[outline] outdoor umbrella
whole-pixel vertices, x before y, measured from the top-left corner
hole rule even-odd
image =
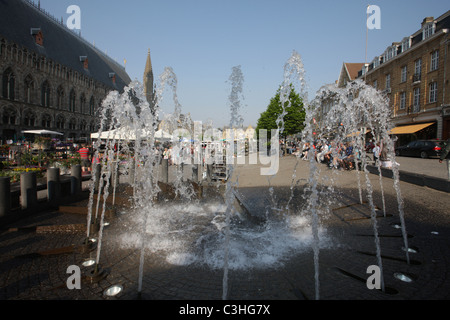
[[[22,131],[22,133],[30,134],[45,135],[65,135],[63,134],[58,132],[47,130],[25,130],[27,131]]]

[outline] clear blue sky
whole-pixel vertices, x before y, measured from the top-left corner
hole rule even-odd
[[[368,40],[368,62],[381,53],[393,42],[399,41],[418,30],[423,19],[428,16],[438,17],[450,9],[448,2],[441,0],[404,0],[367,2],[358,0],[335,1],[329,0],[306,1],[300,0],[90,0],[41,0],[41,7],[66,23],[69,16],[66,12],[68,5],[78,5],[81,10],[81,35],[121,64],[127,59],[126,69],[131,78],[142,82],[147,53],[150,48],[156,84],[165,67],[171,67],[177,76],[178,82],[177,94],[184,114],[190,112],[193,120],[206,122],[210,118],[216,126],[228,125],[230,117],[228,101],[231,85],[227,82],[233,67],[240,65],[245,78],[243,108],[244,125],[255,125],[260,114],[264,111],[283,80],[283,67],[295,49],[301,56],[305,67],[310,99],[322,85],[335,82],[339,75],[343,62],[365,62],[367,4],[378,5],[381,10],[381,30],[370,30]],[[169,92],[164,97],[163,112],[174,111]]]

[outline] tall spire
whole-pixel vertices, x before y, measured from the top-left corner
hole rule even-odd
[[[148,54],[146,64],[144,76],[145,76],[150,73],[152,73],[152,65],[151,60],[150,49],[148,49]]]
[[[154,100],[154,89],[153,87],[154,83],[154,79],[151,60],[150,51],[150,49],[148,49],[148,53],[144,74],[144,88],[147,100],[150,104],[150,106],[153,106]]]

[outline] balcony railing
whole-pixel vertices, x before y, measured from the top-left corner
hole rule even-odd
[[[421,74],[419,73],[417,73],[413,75],[413,83],[420,82],[421,80]]]

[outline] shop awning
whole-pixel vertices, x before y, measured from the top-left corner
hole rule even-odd
[[[412,134],[422,130],[434,124],[434,121],[433,123],[429,123],[410,125],[397,127],[391,130],[392,131],[388,134],[397,134],[395,135],[404,134]]]
[[[352,133],[347,135],[347,139],[349,137],[353,137],[361,135],[361,131],[356,131],[358,132],[354,132]],[[371,132],[371,130],[365,130],[365,133],[363,134],[367,134]]]

